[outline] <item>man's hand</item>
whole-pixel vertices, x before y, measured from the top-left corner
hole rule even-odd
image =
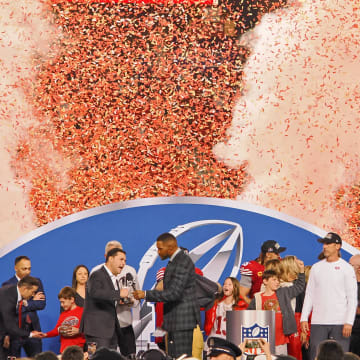
[[[304,321],[300,323],[302,332],[306,334],[310,333],[309,332],[309,325],[307,321]]]
[[[7,334],[4,338],[2,346],[6,349],[9,349],[10,345],[10,336],[8,335]]]
[[[145,298],[145,291],[141,290],[134,290],[133,295],[136,300],[140,300]]]
[[[300,335],[300,341],[303,346],[307,349],[309,348],[309,344],[308,337],[307,333],[303,332],[301,332]]]
[[[46,334],[43,333],[38,331],[32,331],[31,333],[31,337],[34,338],[41,338],[46,337]]]
[[[352,325],[348,324],[344,324],[342,333],[344,337],[350,337],[351,335],[352,329]]]
[[[33,300],[45,300],[45,296],[43,292],[38,292],[33,296]]]
[[[128,297],[129,293],[129,289],[127,288],[123,288],[121,289],[120,290],[120,296],[121,298],[125,298]]]

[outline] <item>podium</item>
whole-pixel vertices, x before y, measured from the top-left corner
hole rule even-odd
[[[261,338],[270,343],[271,354],[275,354],[275,312],[268,310],[242,310],[236,311],[227,311],[226,318],[226,339],[234,344],[238,345],[247,339],[251,339],[255,340]],[[247,354],[255,355],[261,349],[256,349],[248,349]]]

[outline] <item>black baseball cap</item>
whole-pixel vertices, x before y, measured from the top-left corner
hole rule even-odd
[[[338,234],[331,232],[329,232],[324,238],[320,238],[319,237],[318,242],[325,244],[328,244],[333,243],[342,245],[342,241],[341,238]]]
[[[221,354],[226,354],[231,356],[235,359],[242,354],[240,348],[236,345],[222,338],[216,337],[212,337],[208,338],[207,343],[208,347],[207,358],[214,357],[215,357]]]
[[[272,252],[278,254],[286,250],[286,247],[282,247],[274,240],[268,240],[264,242],[261,247],[261,252],[263,253]]]
[[[97,349],[95,353],[93,354],[92,359],[97,360],[124,360],[124,357],[119,353],[115,350],[106,348],[104,347],[99,347],[101,348]]]

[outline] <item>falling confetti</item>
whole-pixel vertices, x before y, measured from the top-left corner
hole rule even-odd
[[[30,219],[23,229],[9,230],[1,241],[5,243],[36,226],[42,225],[64,216],[93,207],[135,198],[178,195],[236,198],[238,194],[257,194],[251,200],[304,218],[321,226],[321,219],[326,219],[331,212],[320,213],[322,209],[329,207],[356,226],[359,222],[359,190],[353,184],[357,177],[332,165],[326,167],[347,178],[329,188],[321,158],[307,155],[311,148],[315,153],[327,152],[332,140],[335,164],[342,155],[344,167],[357,168],[352,160],[351,135],[355,130],[350,126],[349,145],[340,153],[335,151],[345,141],[341,131],[343,126],[336,117],[341,111],[333,96],[345,97],[332,89],[333,73],[339,70],[336,60],[325,76],[313,53],[300,61],[304,45],[295,36],[299,32],[312,41],[321,30],[302,32],[302,27],[313,29],[315,24],[304,10],[310,4],[298,2],[284,7],[286,1],[226,1],[219,7],[210,6],[204,2],[163,2],[73,1],[60,0],[36,2],[38,12],[11,10],[20,20],[12,26],[22,29],[23,24],[41,22],[39,33],[46,34],[38,42],[30,29],[22,33],[29,39],[29,45],[17,54],[26,64],[17,77],[7,83],[15,102],[22,98],[17,117],[8,112],[9,106],[1,108],[2,116],[7,117],[8,135],[1,143],[10,170],[1,181],[1,191],[9,196],[5,202],[27,211],[16,216],[18,220],[25,215]],[[270,28],[275,30],[290,13],[293,32],[266,32],[263,38],[260,30],[248,34],[248,29],[262,27],[273,18]],[[278,80],[285,73],[293,87],[299,77],[298,65],[302,68],[315,68],[306,78],[302,77],[301,92],[295,96],[295,90],[282,85]],[[324,136],[321,147],[315,147],[320,133],[306,128],[333,129],[337,125],[338,139]],[[234,109],[239,112],[253,111],[257,116],[241,116],[250,123],[232,121]],[[352,84],[345,91],[349,106],[358,107]],[[264,38],[268,44],[272,58],[264,58],[265,50],[258,51],[253,42],[261,43]],[[328,111],[326,124],[316,117],[321,100]],[[325,50],[331,45],[319,42],[318,57],[325,59],[333,55]],[[316,179],[305,161],[313,158],[318,161]],[[356,41],[355,19],[344,25]],[[280,155],[276,137],[283,133],[285,152]],[[300,178],[306,177],[302,186],[294,188],[291,173]],[[309,100],[313,81],[326,93],[318,92]],[[286,103],[291,94],[294,106],[291,113],[286,113]],[[295,139],[301,139],[301,150],[294,156],[290,146],[298,146]],[[342,43],[343,54],[354,54],[349,37],[349,49]],[[10,223],[11,215],[2,214],[4,229]],[[15,38],[5,44],[10,52],[16,48]],[[316,13],[316,20],[322,20],[322,12],[332,15],[330,8]],[[21,203],[16,200],[14,186],[21,192]],[[264,179],[264,184],[276,183],[278,187],[258,187]],[[17,66],[17,59],[7,57],[11,66]],[[250,92],[259,87],[251,101],[247,100]],[[246,80],[242,78],[247,57]],[[345,123],[356,122],[356,118],[346,118]],[[287,172],[289,160],[295,170]],[[273,79],[278,86],[274,89],[269,85]],[[262,18],[263,14],[276,11],[273,15]],[[336,225],[324,220],[326,227]],[[317,1],[310,10],[317,11]],[[280,200],[278,192],[287,193]],[[243,93],[244,97],[234,106]]]
[[[49,49],[48,45],[56,34],[55,30],[44,16],[44,10],[43,3],[39,1],[30,1],[21,0],[14,2],[8,2],[0,1],[0,78],[0,157],[1,163],[0,186],[0,200],[2,205],[0,211],[0,246],[35,228],[36,224],[36,216],[33,209],[29,203],[29,192],[32,186],[27,178],[19,176],[12,165],[13,158],[16,153],[16,145],[20,138],[29,137],[28,129],[39,122],[31,104],[26,100],[23,88],[30,85],[34,79],[35,70],[33,66],[34,55],[43,60]],[[47,148],[47,157],[52,160],[59,155]],[[33,143],[34,147],[38,147],[39,136]],[[36,155],[41,158],[41,151]]]
[[[360,34],[358,30],[360,10],[358,1],[337,1],[311,0],[295,3],[289,7],[265,16],[253,32],[242,39],[253,49],[244,71],[244,95],[237,103],[231,128],[227,131],[228,139],[216,145],[213,152],[231,168],[237,168],[245,159],[248,163],[247,171],[252,179],[239,198],[284,212],[326,229],[338,231],[353,244],[359,245],[359,190],[351,186],[359,182],[359,162],[360,88],[357,80],[360,76],[360,63],[359,54]]]

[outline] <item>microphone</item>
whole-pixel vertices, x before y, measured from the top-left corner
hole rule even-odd
[[[134,291],[135,289],[135,281],[131,273],[127,273],[126,276],[126,286],[128,287],[132,287]]]

